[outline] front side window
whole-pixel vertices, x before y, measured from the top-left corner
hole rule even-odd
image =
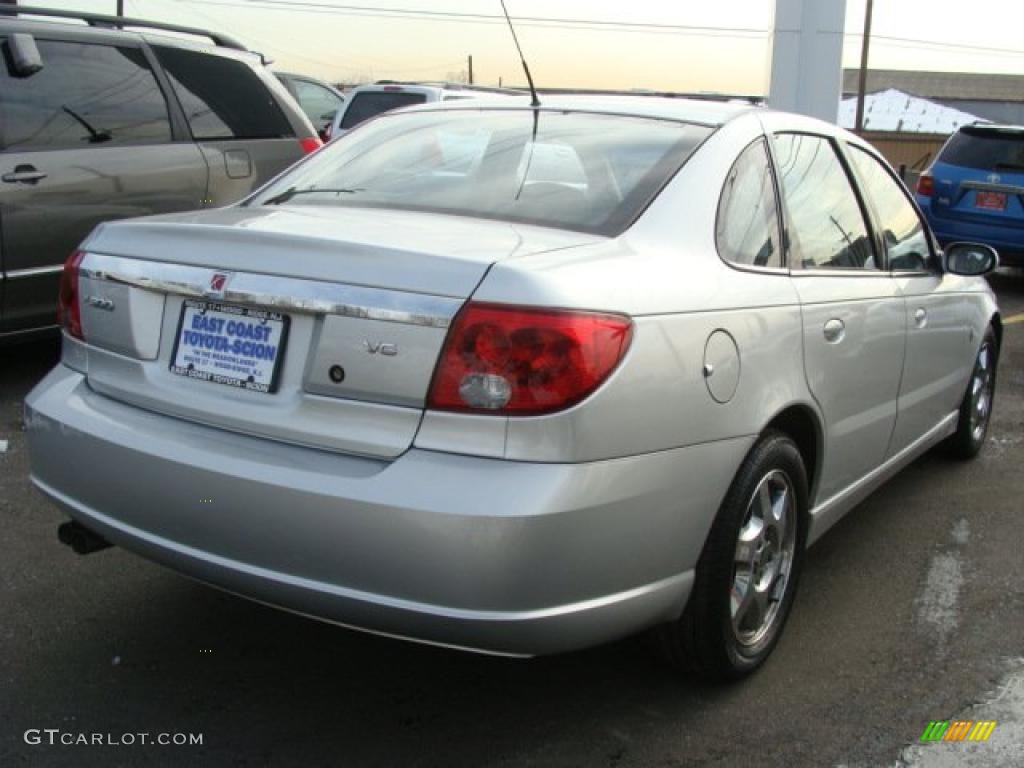
[[[872,200],[878,219],[878,225],[885,243],[890,270],[927,270],[930,253],[927,232],[917,212],[900,186],[877,159],[859,147],[851,146],[850,154],[865,193]]]
[[[27,77],[16,77],[9,69],[9,62],[0,63],[0,148],[7,150],[80,148],[169,142],[172,138],[166,102],[141,50],[136,48],[42,40],[36,41],[44,65],[43,69]]]
[[[299,104],[314,125],[318,126],[333,119],[335,112],[342,105],[343,100],[326,88],[318,84],[296,78],[293,83]]]
[[[721,194],[716,225],[716,243],[722,259],[738,265],[781,268],[784,264],[779,243],[779,228],[774,183],[766,146],[763,140],[757,140],[743,151],[730,170]]]
[[[294,132],[270,91],[253,71],[243,62],[224,57],[176,48],[154,48],[185,113],[194,139],[199,140],[232,139],[260,139],[293,137]]]
[[[252,204],[291,204],[412,210],[521,222],[603,234],[617,234],[630,224],[711,130],[705,127],[671,121],[592,114],[500,109],[496,110],[445,110],[386,115],[333,143],[255,198]]]
[[[799,254],[801,265],[806,268],[841,269],[878,269],[879,265],[862,212],[849,179],[830,139],[806,134],[777,134],[775,139],[780,187],[784,195],[789,216],[788,237],[792,248]]]

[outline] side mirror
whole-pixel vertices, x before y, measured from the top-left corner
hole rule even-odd
[[[990,246],[976,243],[959,242],[948,245],[944,250],[942,256],[942,262],[944,270],[953,274],[964,276],[980,276],[994,271],[999,266],[999,258],[996,250]]]
[[[8,36],[7,45],[10,56],[13,73],[19,77],[28,77],[42,70],[44,66],[42,58],[32,35],[24,33],[13,33]]]

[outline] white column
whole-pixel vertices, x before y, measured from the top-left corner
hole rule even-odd
[[[774,26],[771,57],[771,72],[768,105],[775,109],[800,113],[835,123],[837,119],[842,83],[842,55],[846,0],[775,0]]]

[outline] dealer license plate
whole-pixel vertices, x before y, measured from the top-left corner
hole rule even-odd
[[[976,207],[980,209],[1002,211],[1006,210],[1007,201],[1007,197],[1005,193],[985,191],[976,191],[975,203]]]
[[[184,303],[170,369],[172,373],[196,379],[264,393],[272,393],[276,391],[288,333],[290,318],[286,315],[276,312],[187,299]]]

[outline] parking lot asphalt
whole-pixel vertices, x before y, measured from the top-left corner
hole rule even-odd
[[[923,457],[844,519],[811,550],[790,623],[774,655],[755,677],[732,687],[712,688],[672,675],[632,640],[576,654],[524,661],[476,656],[360,634],[273,610],[205,587],[115,548],[81,558],[56,541],[61,514],[30,487],[21,415],[23,396],[56,360],[55,342],[0,349],[0,461],[0,766],[226,765],[519,766],[831,766],[956,765],[969,756],[974,765],[1024,765],[1019,701],[1024,700],[1024,321],[1006,325],[994,418],[984,452],[976,462],[958,463],[934,453]],[[942,743],[913,748],[929,722],[962,715],[1003,720],[985,744]],[[48,745],[46,729],[126,743],[126,734],[202,734],[199,745],[96,745]],[[1024,276],[1000,275],[992,278],[1006,318],[1024,313]],[[41,744],[26,744],[25,732],[37,730]]]

